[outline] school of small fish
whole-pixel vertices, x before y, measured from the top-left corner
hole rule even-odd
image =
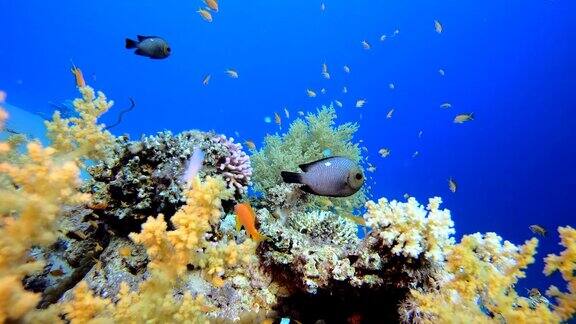
[[[213,14],[220,12],[217,0],[203,0],[205,6],[201,8],[197,11],[201,18],[208,22],[214,22]],[[474,120],[474,114],[470,112],[457,114],[453,119],[453,123],[458,124],[463,124]],[[305,92],[308,98],[317,98],[319,94],[326,95],[328,92],[329,87],[322,87],[317,91],[311,88],[307,88]],[[274,122],[281,130],[282,126],[282,117],[279,113],[274,112],[272,117],[267,116],[263,119],[265,123],[270,123]],[[377,38],[381,43],[389,39],[393,39],[400,34],[400,29],[395,29],[391,32],[382,34]],[[329,70],[327,62],[322,62],[321,77],[325,80],[332,80],[332,76]],[[442,34],[444,31],[444,26],[439,19],[433,19],[435,33]],[[239,74],[237,70],[231,68],[224,71],[229,78],[235,79],[239,78]],[[364,98],[359,98],[351,105],[357,108],[364,108],[368,101]],[[448,181],[449,190],[454,194],[457,190],[457,183],[451,176]],[[363,50],[367,51],[373,48],[369,40],[364,38],[360,43]],[[377,153],[383,158],[389,157],[391,152],[389,148],[380,148]],[[340,99],[331,99],[334,106],[340,108],[344,108],[344,102]],[[202,83],[205,87],[211,82],[211,74],[206,74],[202,79]],[[251,150],[256,150],[256,146],[252,140],[247,140],[243,143]],[[529,227],[534,232],[542,235],[546,231],[535,225]],[[390,108],[385,115],[385,119],[391,119],[395,113],[395,108]],[[344,74],[351,74],[351,69],[347,63],[341,66]],[[367,162],[366,170],[369,172],[376,172],[376,166]],[[445,109],[453,108],[451,102],[444,102],[440,104],[440,108]],[[397,85],[393,82],[389,82],[387,86],[389,90],[395,90]],[[437,72],[442,77],[446,76],[445,68],[438,68]],[[284,117],[289,120],[290,114],[288,108],[284,108]],[[330,157],[332,152],[326,148],[323,152],[324,157]],[[327,8],[323,1],[320,5],[320,10],[323,14]],[[348,87],[344,85],[341,92],[343,94],[348,94]],[[420,151],[414,151],[411,158],[415,158],[420,155]],[[301,117],[307,114],[302,110],[298,110],[297,115]],[[423,130],[418,130],[418,138],[422,138]],[[362,147],[363,150],[368,151],[367,147]]]
[[[211,23],[213,20],[212,12],[217,13],[219,10],[219,6],[217,0],[204,0],[205,8],[199,8],[197,12],[201,17],[204,20]]]

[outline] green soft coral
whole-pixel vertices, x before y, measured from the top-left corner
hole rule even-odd
[[[304,120],[296,119],[290,126],[288,133],[280,135],[266,135],[264,147],[252,156],[251,160],[254,171],[253,181],[256,189],[265,193],[275,186],[282,184],[281,171],[299,171],[298,165],[324,158],[323,152],[328,148],[334,156],[345,156],[357,162],[361,161],[361,151],[358,144],[352,142],[353,137],[359,126],[355,123],[347,123],[336,126],[335,120],[337,116],[333,107],[324,106],[315,114],[308,114]],[[329,198],[335,207],[357,208],[362,206],[366,199],[364,189],[349,198]],[[326,198],[315,197],[309,200],[312,206],[325,205]]]

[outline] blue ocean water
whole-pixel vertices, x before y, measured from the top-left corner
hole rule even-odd
[[[551,232],[541,243],[537,260],[518,287],[544,289],[551,283],[559,284],[558,278],[543,278],[541,257],[559,250],[555,228],[560,225],[576,225],[573,208],[576,180],[575,112],[576,58],[576,3],[564,0],[410,1],[325,1],[326,11],[320,11],[320,1],[220,1],[220,9],[211,24],[202,20],[195,10],[203,6],[201,1],[72,1],[1,0],[2,42],[0,46],[0,88],[8,93],[8,103],[31,112],[50,112],[52,104],[78,96],[70,70],[71,60],[84,71],[87,83],[103,91],[117,103],[102,121],[108,124],[115,122],[119,112],[129,106],[131,97],[138,104],[113,131],[116,135],[127,133],[134,138],[164,130],[176,132],[196,128],[254,140],[259,148],[264,135],[280,131],[276,125],[264,123],[264,118],[287,107],[292,116],[284,121],[283,131],[299,110],[310,111],[339,99],[345,107],[337,108],[340,122],[357,121],[361,127],[357,139],[362,139],[368,150],[369,161],[376,166],[372,196],[401,199],[406,192],[424,202],[429,196],[442,195],[445,207],[452,210],[458,237],[466,233],[494,231],[517,244],[533,236],[527,226],[538,222]],[[159,35],[169,42],[174,53],[166,60],[151,60],[124,49],[124,38],[139,35]],[[474,112],[475,121],[459,125],[451,122],[456,114]],[[458,182],[458,192],[450,193],[447,181],[451,176]],[[326,63],[332,75],[329,81],[321,77],[322,63]],[[391,149],[391,155],[384,160],[376,153],[382,146]],[[228,78],[224,72],[231,67],[239,72],[239,79]],[[445,26],[442,35],[434,31],[434,19]],[[305,91],[308,87],[319,92],[316,98],[307,98]],[[362,109],[353,106],[360,97],[368,101]],[[210,85],[202,86],[202,78],[211,73]],[[371,44],[371,50],[361,48],[363,39]],[[444,101],[452,104],[452,109],[439,108]],[[394,116],[387,120],[386,113],[394,107]],[[352,68],[349,75],[342,71],[345,64]]]

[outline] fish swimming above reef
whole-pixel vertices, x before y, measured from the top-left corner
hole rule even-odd
[[[256,216],[252,208],[249,203],[240,203],[235,205],[236,223],[236,230],[239,231],[243,227],[253,240],[258,242],[267,238],[258,232],[255,225]]]
[[[138,35],[137,40],[127,39],[125,41],[125,49],[136,49],[135,53],[136,55],[145,56],[154,59],[163,59],[168,57],[171,53],[171,49],[168,43],[163,39],[159,37],[155,36],[146,36]]]
[[[362,171],[356,163],[348,158],[339,156],[325,158],[312,162],[300,165],[301,173],[282,171],[281,175],[285,183],[296,183],[303,184],[300,189],[308,193],[321,196],[336,197],[346,197],[354,194],[363,186],[365,179]]]
[[[532,224],[534,225],[530,225],[529,228],[533,233],[541,236],[544,237],[546,236],[547,231],[543,226],[536,224]]]
[[[218,4],[216,0],[204,0],[204,2],[208,7],[216,12],[218,12],[219,8]]]
[[[212,14],[208,10],[200,8],[200,9],[197,10],[197,12],[202,18],[203,19],[208,22],[212,22],[213,20]]]
[[[434,25],[435,31],[439,34],[441,34],[443,31],[443,26],[440,21],[436,20],[434,20]]]
[[[317,96],[317,95],[314,91],[310,89],[306,89],[306,93],[308,97],[313,98]]]
[[[456,181],[452,178],[449,178],[448,182],[449,190],[453,193],[455,193],[457,190],[457,185]]]
[[[463,113],[465,114],[460,114],[455,117],[453,122],[459,124],[460,124],[474,120],[474,116],[473,113]]]

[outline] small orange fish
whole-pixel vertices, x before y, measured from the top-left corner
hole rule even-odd
[[[218,12],[219,9],[218,4],[216,0],[204,0],[204,2],[208,7],[216,12]]]
[[[64,275],[64,273],[63,269],[59,268],[56,269],[49,272],[52,276],[59,277],[63,275]]]
[[[80,69],[73,65],[71,71],[75,78],[76,86],[80,88],[85,87],[86,85],[83,75],[82,71]]]
[[[71,231],[67,232],[66,236],[73,239],[78,240],[83,240],[87,239],[87,235],[82,232],[83,231],[77,230],[75,231]]]
[[[243,227],[253,240],[258,242],[267,238],[264,235],[260,234],[256,228],[255,225],[256,216],[252,208],[249,203],[240,203],[235,206],[236,222],[236,230],[239,231]]]
[[[132,252],[132,251],[131,247],[127,246],[125,246],[120,248],[119,248],[118,252],[120,256],[124,257],[125,258],[131,256]]]
[[[87,204],[87,207],[94,210],[102,210],[107,208],[108,207],[108,203],[105,201],[101,201],[97,202],[91,202]]]

